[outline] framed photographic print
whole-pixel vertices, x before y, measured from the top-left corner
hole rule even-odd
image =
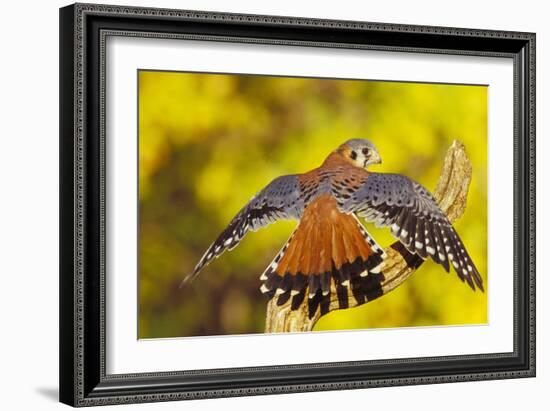
[[[526,377],[535,376],[535,34],[527,33],[81,4],[60,9],[60,196],[61,211],[60,324],[60,401],[79,406]]]

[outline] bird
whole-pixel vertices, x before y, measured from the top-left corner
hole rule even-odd
[[[308,172],[277,177],[260,191],[240,210],[214,242],[208,248],[191,273],[186,276],[182,283],[186,283],[196,277],[206,265],[226,251],[234,249],[248,232],[258,230],[278,220],[297,220],[298,224],[286,242],[260,277],[261,284],[260,291],[271,297],[283,294],[293,296],[300,294],[312,299],[324,298],[330,293],[331,284],[349,289],[351,280],[379,274],[386,254],[358,218],[362,218],[378,227],[387,227],[408,252],[425,260],[429,258],[449,272],[452,265],[459,279],[469,285],[471,289],[484,291],[482,278],[458,234],[430,192],[419,183],[401,174],[371,172],[367,169],[382,162],[379,152],[370,140],[357,138],[348,140],[331,152],[320,166]]]

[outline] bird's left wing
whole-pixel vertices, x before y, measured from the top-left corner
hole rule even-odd
[[[340,203],[340,207],[343,212],[354,213],[372,222],[377,226],[391,226],[391,233],[411,252],[419,255],[424,259],[429,256],[448,271],[451,262],[461,280],[467,282],[472,289],[479,288],[483,290],[482,278],[466,250],[458,235],[430,192],[418,183],[402,175],[381,173],[371,173],[357,189],[348,195],[346,199]]]
[[[297,220],[301,217],[304,207],[299,181],[297,175],[288,175],[276,178],[249,201],[230,222],[228,226],[210,246],[196,266],[193,272],[184,279],[184,283],[196,276],[209,262],[218,257],[226,250],[230,250],[237,246],[248,231],[255,231],[277,220]]]

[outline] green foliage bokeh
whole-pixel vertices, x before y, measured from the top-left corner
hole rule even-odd
[[[446,151],[453,139],[460,139],[465,145],[473,166],[473,175],[466,212],[455,226],[487,284],[487,91],[485,86],[477,86],[212,74],[139,71],[139,268],[139,338],[151,338],[264,332],[266,299],[259,291],[259,276],[292,232],[297,222],[278,222],[265,229],[247,235],[236,249],[225,254],[207,267],[195,281],[181,288],[180,283],[185,274],[191,271],[206,249],[243,205],[276,176],[307,171],[320,165],[329,152],[349,138],[368,138],[376,145],[384,162],[372,171],[403,173],[434,190]],[[317,323],[315,330],[336,330],[381,327],[474,324],[487,323],[487,293],[473,292],[452,271],[449,275],[438,265],[428,260],[410,279],[390,294],[357,308],[332,312]],[[389,230],[365,225],[382,246],[393,243]]]

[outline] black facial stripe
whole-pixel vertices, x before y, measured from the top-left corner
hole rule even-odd
[[[357,158],[357,154],[355,150],[354,152],[353,149],[350,154],[351,159],[355,160]]]

